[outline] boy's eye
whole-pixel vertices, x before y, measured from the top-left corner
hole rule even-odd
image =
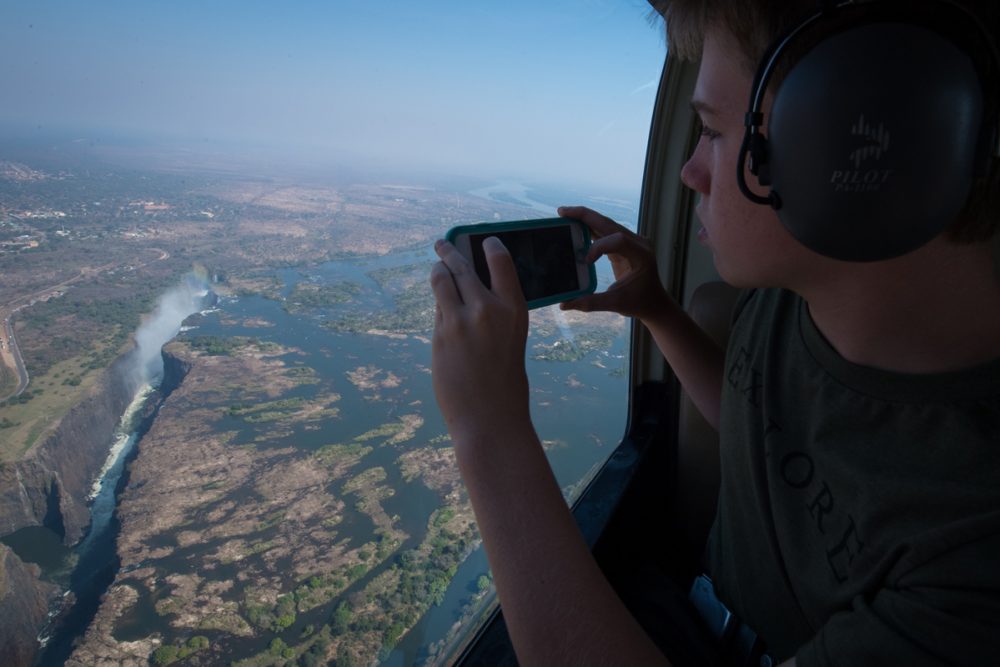
[[[719,137],[720,133],[712,128],[704,124],[704,123],[700,116],[696,116],[697,127],[699,135],[705,137],[711,141]]]

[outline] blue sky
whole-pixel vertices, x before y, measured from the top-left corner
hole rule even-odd
[[[407,170],[429,169],[498,178],[639,188],[650,113],[666,48],[660,26],[649,24],[646,0],[436,0],[428,2],[333,0],[325,2],[191,1],[92,1],[7,0],[0,7],[0,76],[0,123],[86,130],[92,128],[171,138],[179,142],[223,142],[315,160]]]

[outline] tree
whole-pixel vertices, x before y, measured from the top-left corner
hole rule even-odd
[[[163,645],[154,651],[153,656],[153,660],[156,665],[168,665],[177,660],[178,658],[178,649],[172,645]]]
[[[274,638],[270,644],[269,648],[269,652],[273,655],[277,656],[282,654],[285,649],[287,648],[287,644],[280,638]]]
[[[332,629],[335,634],[342,634],[348,631],[352,618],[351,609],[347,602],[341,602],[334,612],[332,620]]]

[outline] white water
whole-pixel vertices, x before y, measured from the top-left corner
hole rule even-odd
[[[127,456],[130,446],[135,438],[135,421],[146,400],[154,390],[154,386],[146,382],[136,393],[132,401],[125,410],[113,435],[114,440],[106,460],[100,472],[95,479],[87,499],[89,503],[98,496],[109,472],[114,468],[121,458]]]

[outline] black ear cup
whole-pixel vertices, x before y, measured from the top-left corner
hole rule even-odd
[[[959,214],[972,187],[983,120],[983,96],[974,62],[949,40],[921,26],[898,23],[876,23],[852,28],[823,40],[799,60],[776,92],[768,126],[767,164],[772,188],[780,199],[779,218],[797,240],[816,252],[842,260],[869,261],[899,256],[921,246],[945,230]]]
[[[944,231],[961,213],[976,178],[981,177],[994,157],[995,118],[986,118],[984,81],[1000,68],[1000,54],[985,26],[964,9],[948,1],[906,2],[823,3],[823,9],[794,27],[770,47],[755,76],[736,176],[741,190],[752,202],[774,206],[782,223],[800,243],[821,254],[848,261],[875,261],[899,256],[916,249]],[[773,97],[766,138],[760,134],[763,102],[771,76],[791,51],[799,54]],[[771,188],[767,198],[750,191],[743,176],[746,164],[762,186]]]

